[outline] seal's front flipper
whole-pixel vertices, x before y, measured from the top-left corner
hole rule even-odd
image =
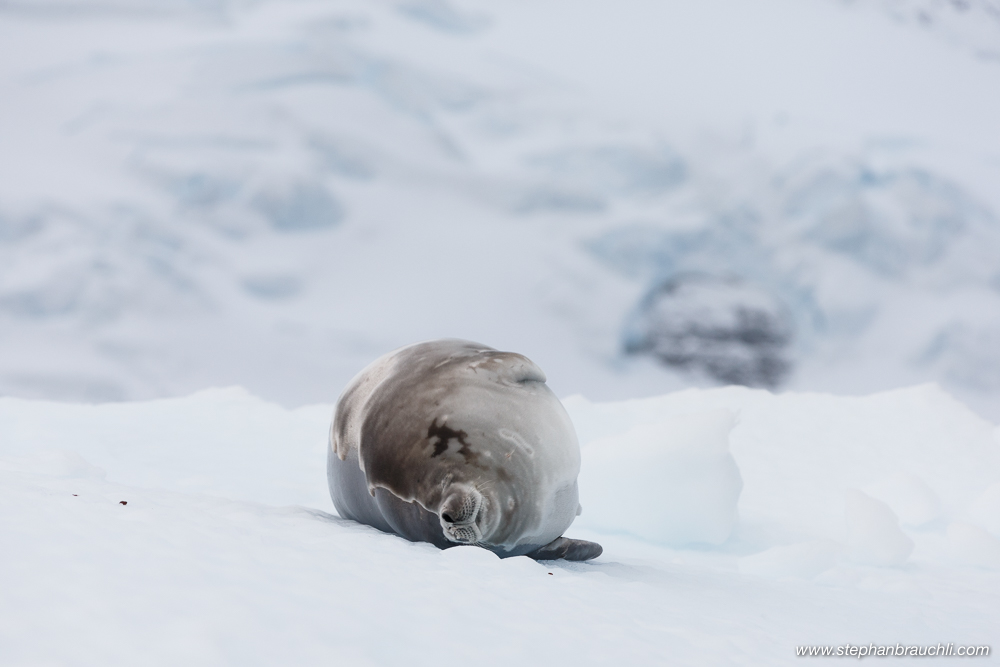
[[[536,560],[550,560],[563,559],[571,561],[586,561],[600,556],[604,549],[597,543],[582,540],[560,537],[526,556]]]

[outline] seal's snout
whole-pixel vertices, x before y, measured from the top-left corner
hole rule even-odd
[[[482,496],[475,488],[456,488],[448,495],[442,504],[439,514],[441,525],[445,535],[450,541],[467,544],[477,542],[482,539],[482,532],[477,520],[480,516],[483,503]]]

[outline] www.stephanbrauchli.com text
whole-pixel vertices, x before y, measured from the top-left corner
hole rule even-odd
[[[855,645],[847,644],[840,646],[796,646],[796,655],[802,657],[852,657],[856,658],[873,657],[907,657],[911,656],[928,657],[989,657],[991,647],[982,645],[957,645],[950,643],[924,646],[898,644],[894,645]]]

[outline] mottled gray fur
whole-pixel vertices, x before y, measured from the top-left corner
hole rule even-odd
[[[564,408],[545,383],[544,373],[526,357],[462,340],[439,340],[403,347],[376,360],[352,380],[339,399],[331,429],[328,456],[328,478],[332,500],[340,515],[416,541],[426,541],[442,548],[463,544],[477,544],[503,557],[516,555],[584,560],[600,555],[600,545],[560,537],[579,512],[577,481],[581,458],[574,428]]]

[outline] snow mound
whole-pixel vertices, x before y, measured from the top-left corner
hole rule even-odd
[[[671,544],[705,543],[720,544],[728,538],[737,520],[737,502],[743,485],[738,468],[729,451],[728,438],[734,424],[734,414],[727,409],[681,415],[663,422],[637,426],[624,433],[591,442],[583,449],[580,482],[585,510],[580,525],[607,532],[624,532],[656,542]]]
[[[187,397],[138,403],[111,403],[93,406],[29,401],[0,397],[0,432],[5,434],[2,452],[9,464],[22,471],[61,477],[105,476],[113,481],[186,493],[205,493],[233,499],[277,505],[302,505],[326,508],[329,502],[324,475],[313,471],[325,468],[325,437],[333,410],[328,406],[309,406],[290,411],[252,396],[240,387],[204,390]]]
[[[846,511],[849,532],[848,537],[851,558],[859,562],[875,565],[890,566],[903,564],[913,551],[915,543],[900,530],[898,518],[886,504],[874,499],[859,491],[853,490],[847,494]]]
[[[913,526],[923,525],[939,517],[942,511],[941,501],[925,482],[914,475],[906,473],[898,473],[865,489],[868,495],[887,504],[903,523]]]
[[[726,410],[738,416],[727,441],[742,487],[737,504],[738,522],[725,544],[727,548],[749,553],[831,539],[860,563],[894,566],[906,562],[915,542],[927,544],[927,554],[936,554],[947,522],[970,521],[994,529],[995,486],[1000,480],[1000,450],[993,436],[994,427],[932,384],[861,397],[840,397],[818,394],[775,394],[743,387],[684,391],[647,399],[598,404],[577,396],[564,401],[578,431],[583,450],[580,492],[584,511],[577,525],[595,530],[621,530],[654,543],[676,544],[683,540],[671,535],[668,525],[680,525],[681,519],[668,511],[691,512],[685,519],[704,535],[725,536],[721,514],[708,515],[708,479],[722,480],[725,467],[718,458],[714,468],[707,461],[725,444],[721,435],[692,428],[688,447],[705,457],[696,465],[673,454],[672,422],[690,413]],[[674,497],[674,510],[654,509],[658,498],[684,493],[691,479],[705,479],[696,507]],[[644,512],[659,513],[661,529],[634,519],[636,494],[648,490]],[[638,477],[659,482],[632,483]],[[630,470],[629,461],[642,462]],[[715,477],[702,474],[713,469]],[[773,558],[785,559],[780,551]]]

